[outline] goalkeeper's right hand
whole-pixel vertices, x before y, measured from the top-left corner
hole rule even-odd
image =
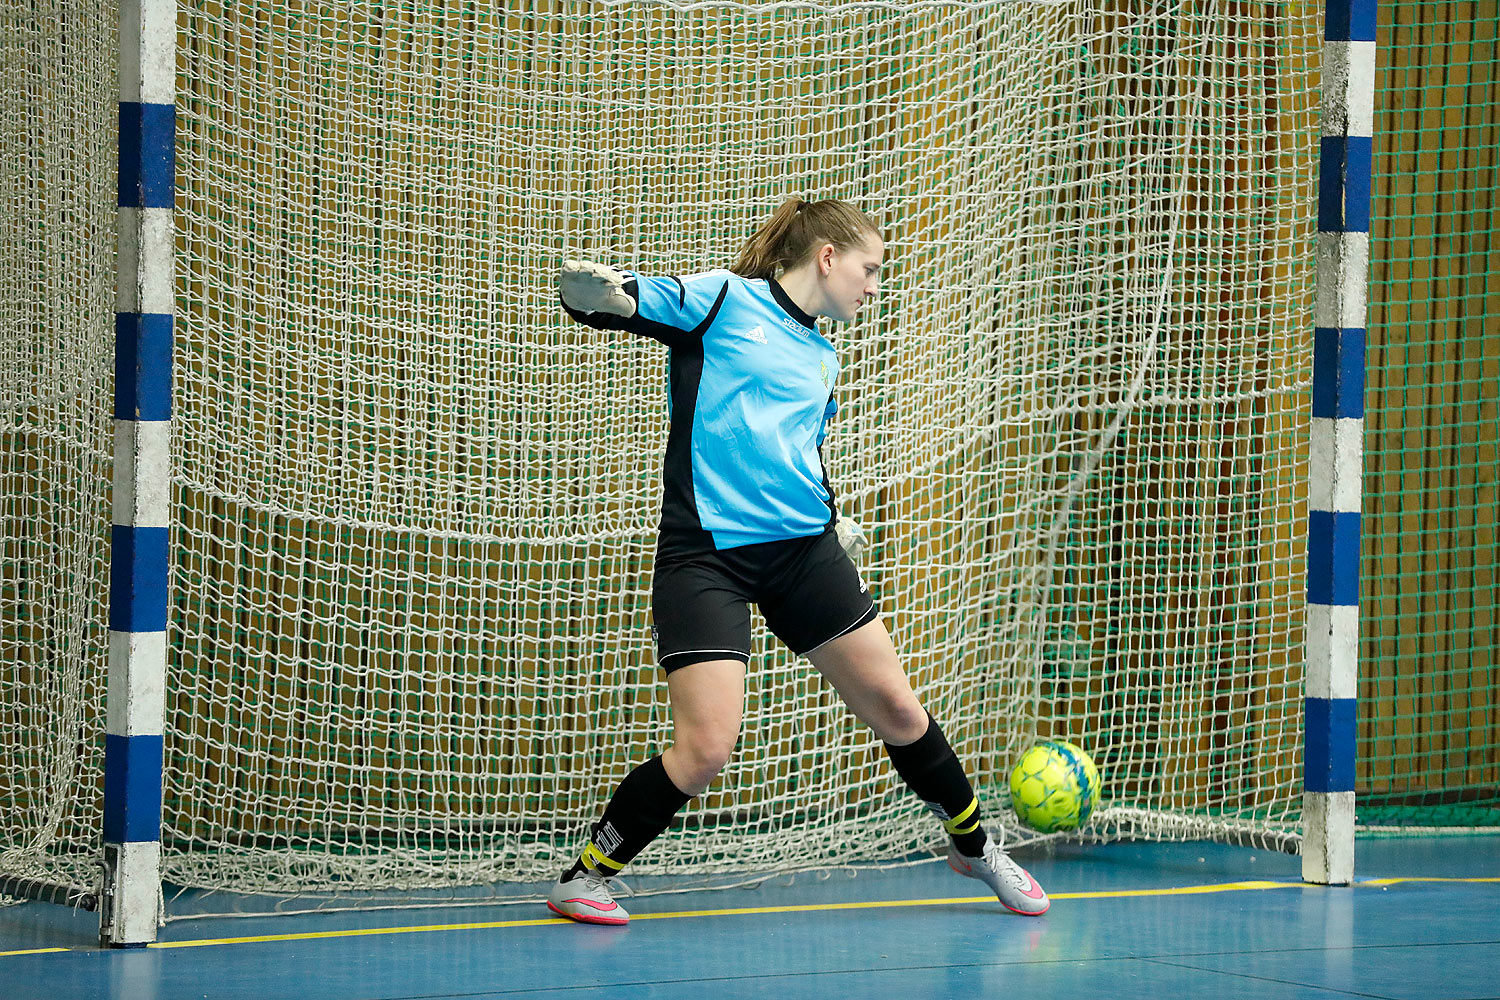
[[[835,532],[840,545],[851,560],[858,561],[868,546],[866,535],[858,523],[840,514],[835,523]]]
[[[620,272],[604,265],[587,261],[565,260],[558,271],[557,280],[563,303],[580,312],[603,312],[630,318],[636,313],[636,301],[622,289],[626,279]]]

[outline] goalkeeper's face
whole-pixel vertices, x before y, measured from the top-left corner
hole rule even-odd
[[[870,301],[879,289],[879,280],[884,252],[884,243],[878,236],[870,235],[863,244],[845,251],[833,250],[829,271],[820,282],[825,304],[821,314],[840,321],[852,321],[860,309]]]

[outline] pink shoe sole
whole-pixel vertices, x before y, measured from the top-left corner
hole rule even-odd
[[[573,914],[566,913],[558,908],[549,901],[547,905],[551,911],[559,916],[579,922],[594,924],[614,926],[622,926],[628,924],[628,918],[609,917],[601,915]]]

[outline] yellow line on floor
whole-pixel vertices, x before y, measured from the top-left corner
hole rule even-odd
[[[434,932],[543,926],[570,922],[562,918],[549,918],[385,928],[365,928],[331,931],[307,932],[215,939],[205,939],[151,943],[148,947],[155,949],[189,948],[216,945],[307,940]]]
[[[951,898],[784,905],[767,907],[734,908],[634,914],[630,922],[721,916],[759,915],[952,905],[996,902],[993,894]],[[479,929],[497,929],[551,925],[563,926],[572,922],[560,917],[550,918],[397,928],[370,928],[336,931],[155,943],[150,948],[174,948],[279,941]],[[1303,883],[1259,881],[1158,889],[1124,890],[1053,894],[1052,900],[1164,896],[1303,887]]]
[[[569,925],[571,921],[558,917],[499,921],[300,932],[269,935],[159,942],[148,945],[158,950],[237,944],[296,941],[452,931]],[[698,910],[635,914],[631,922],[723,916],[735,916],[939,906],[995,902],[993,895],[935,899],[871,901]],[[1111,890],[1053,894],[1052,900],[1071,900],[1176,896],[1281,889],[1316,888],[1301,882],[1243,881],[1228,883],[1151,889]],[[1470,883],[1500,883],[1500,878],[1396,877],[1355,882],[1355,887],[1385,886],[1408,882]],[[47,948],[27,951],[0,952],[0,956],[64,952],[72,949]]]

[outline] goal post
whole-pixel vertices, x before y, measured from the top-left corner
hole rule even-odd
[[[167,677],[168,600],[175,235],[173,212],[175,187],[176,0],[119,0],[119,54],[118,288],[115,317],[114,446],[109,614],[108,680],[103,771],[101,941],[106,946],[138,946],[155,940],[160,914],[163,735]]]
[[[1309,883],[1350,884],[1354,868],[1356,704],[1359,639],[1359,573],[1363,464],[1366,312],[1370,243],[1370,199],[1373,150],[1376,0],[1327,0],[1324,35],[1317,289],[1313,372],[1308,552],[1308,643],[1305,710],[1303,878]]]

